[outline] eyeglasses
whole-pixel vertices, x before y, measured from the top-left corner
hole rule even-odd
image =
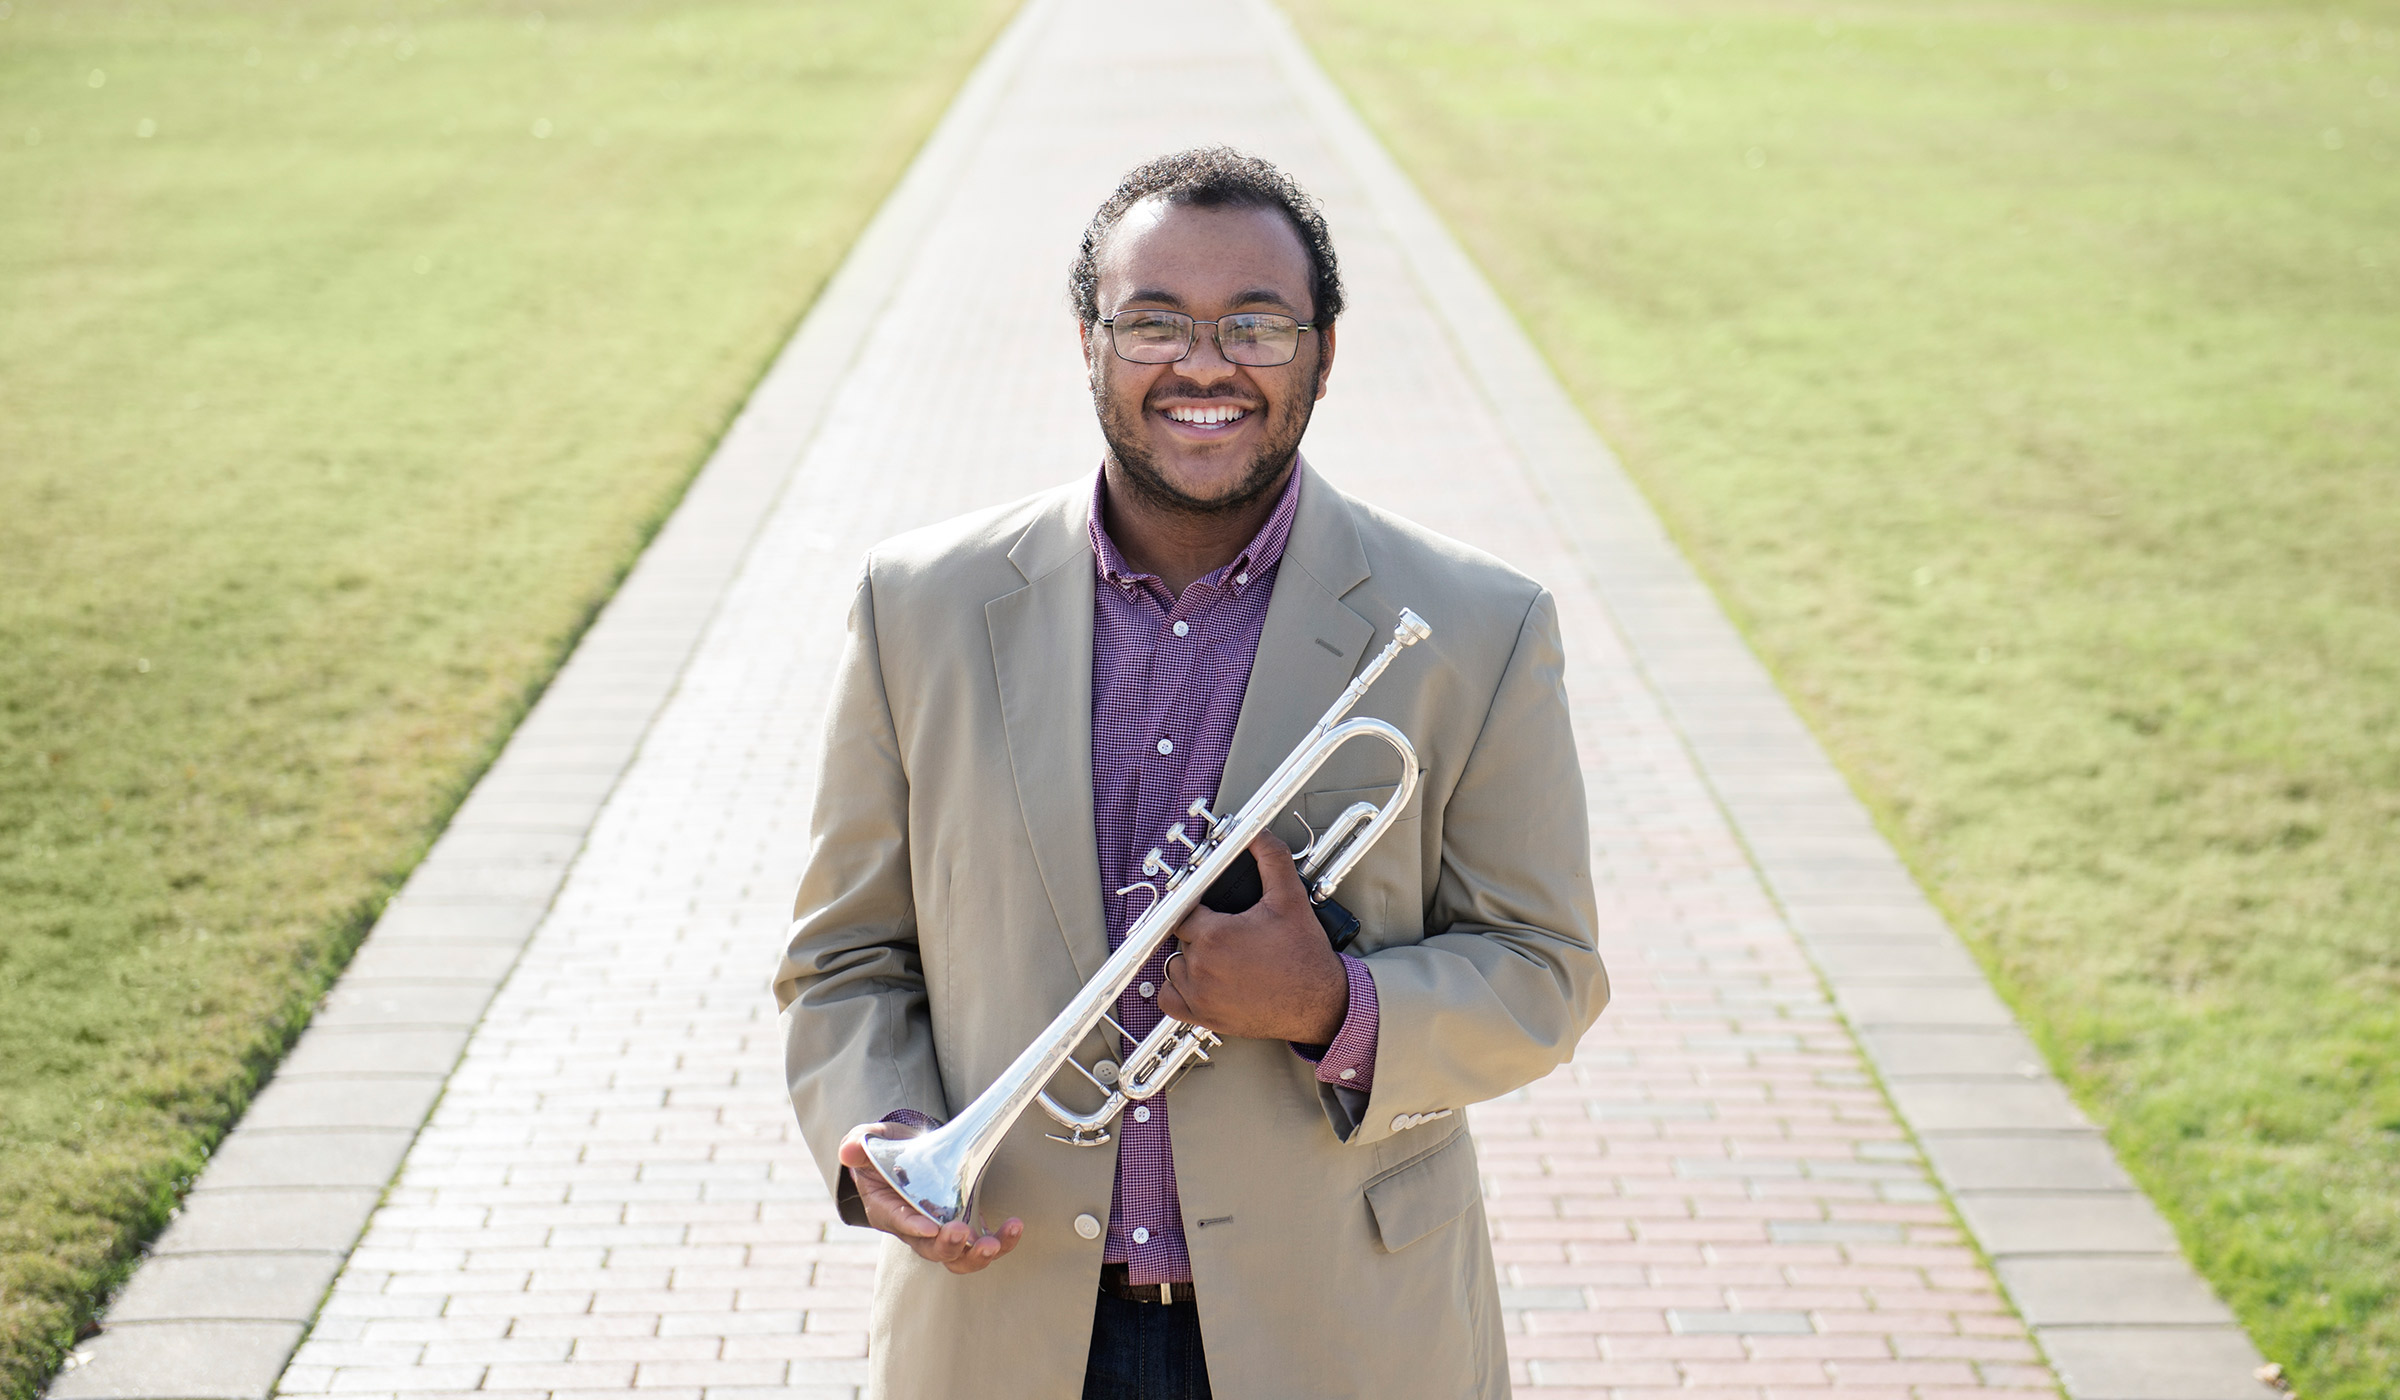
[[[1112,347],[1119,357],[1134,363],[1163,364],[1179,362],[1193,351],[1198,326],[1212,327],[1220,355],[1230,363],[1251,367],[1272,367],[1287,364],[1295,358],[1302,334],[1314,326],[1274,313],[1243,313],[1203,322],[1181,312],[1143,308],[1099,319],[1098,324],[1109,332]]]

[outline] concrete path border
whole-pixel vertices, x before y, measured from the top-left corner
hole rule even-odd
[[[1317,64],[1281,13],[1252,0],[1276,38],[1276,57],[1391,227],[1503,427],[1513,439],[1669,717],[1816,965],[1893,1101],[2074,1400],[2256,1400],[2274,1394],[2253,1377],[2263,1361],[2230,1312],[2185,1260],[2171,1230],[2121,1167],[2103,1135],[2082,1115],[1950,927],[1924,895],[1838,772],[1504,304],[1420,193]]]
[[[216,1151],[172,1222],[107,1310],[98,1336],[77,1347],[46,1393],[55,1400],[265,1400],[432,1110],[478,1021],[551,904],[603,806],[667,700],[758,530],[820,422],[826,403],[909,260],[1024,40],[1033,5],[1005,28],[750,397],[660,532],[422,862],[387,907],[289,1055]]]

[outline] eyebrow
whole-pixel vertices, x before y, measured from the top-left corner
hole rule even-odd
[[[1267,304],[1296,312],[1296,308],[1280,293],[1270,288],[1254,287],[1240,293],[1230,300],[1230,306],[1239,307]],[[1180,297],[1162,288],[1142,288],[1132,291],[1120,304],[1120,309],[1139,303],[1159,303],[1175,309],[1183,309],[1186,305]]]

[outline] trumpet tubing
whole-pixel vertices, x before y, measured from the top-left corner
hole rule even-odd
[[[920,1212],[943,1225],[969,1216],[984,1168],[1021,1115],[1035,1103],[1067,1133],[1048,1136],[1074,1146],[1099,1146],[1111,1140],[1106,1126],[1129,1106],[1162,1094],[1185,1070],[1210,1062],[1208,1052],[1223,1041],[1205,1028],[1165,1017],[1115,1068],[1083,1066],[1074,1051],[1105,1026],[1134,1041],[1109,1013],[1111,1007],[1204,895],[1335,752],[1354,739],[1371,738],[1392,747],[1402,768],[1393,794],[1382,805],[1360,802],[1347,809],[1295,859],[1313,901],[1326,900],[1406,807],[1419,777],[1415,751],[1401,731],[1380,719],[1344,718],[1402,650],[1430,636],[1430,628],[1413,612],[1404,608],[1388,642],[1238,812],[1225,818],[1196,800],[1187,814],[1201,824],[1199,840],[1177,822],[1166,838],[1187,848],[1181,863],[1172,865],[1162,846],[1147,853],[1142,872],[1155,878],[1120,889],[1119,894],[1148,887],[1154,898],[1101,968],[992,1084],[950,1123],[912,1138],[869,1138],[865,1149],[877,1172]],[[1068,1067],[1103,1093],[1101,1105],[1079,1114],[1054,1099],[1046,1087]]]

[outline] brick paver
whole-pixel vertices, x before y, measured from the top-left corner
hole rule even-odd
[[[825,419],[637,758],[609,796],[551,911],[476,1029],[436,1109],[282,1380],[282,1393],[555,1396],[633,1388],[657,1397],[852,1396],[863,1375],[872,1239],[837,1222],[783,1102],[777,1028],[764,982],[803,848],[812,749],[857,557],[875,538],[1089,471],[1097,444],[1063,312],[1061,275],[1081,218],[1138,157],[1201,140],[1228,140],[1289,163],[1326,199],[1353,292],[1333,388],[1308,445],[1312,460],[1347,488],[1504,556],[1551,584],[1562,605],[1615,1003],[1568,1067],[1506,1100],[1474,1107],[1518,1386],[1539,1396],[1912,1397],[2050,1392],[2056,1383],[1959,1227],[1605,603],[1359,179],[1266,52],[1253,11],[1043,0],[1022,21],[1022,53],[973,131],[940,214],[895,271],[890,303],[832,389]],[[1170,101],[1102,116],[1091,74],[1142,64]],[[912,339],[911,313],[937,308],[943,335]]]

